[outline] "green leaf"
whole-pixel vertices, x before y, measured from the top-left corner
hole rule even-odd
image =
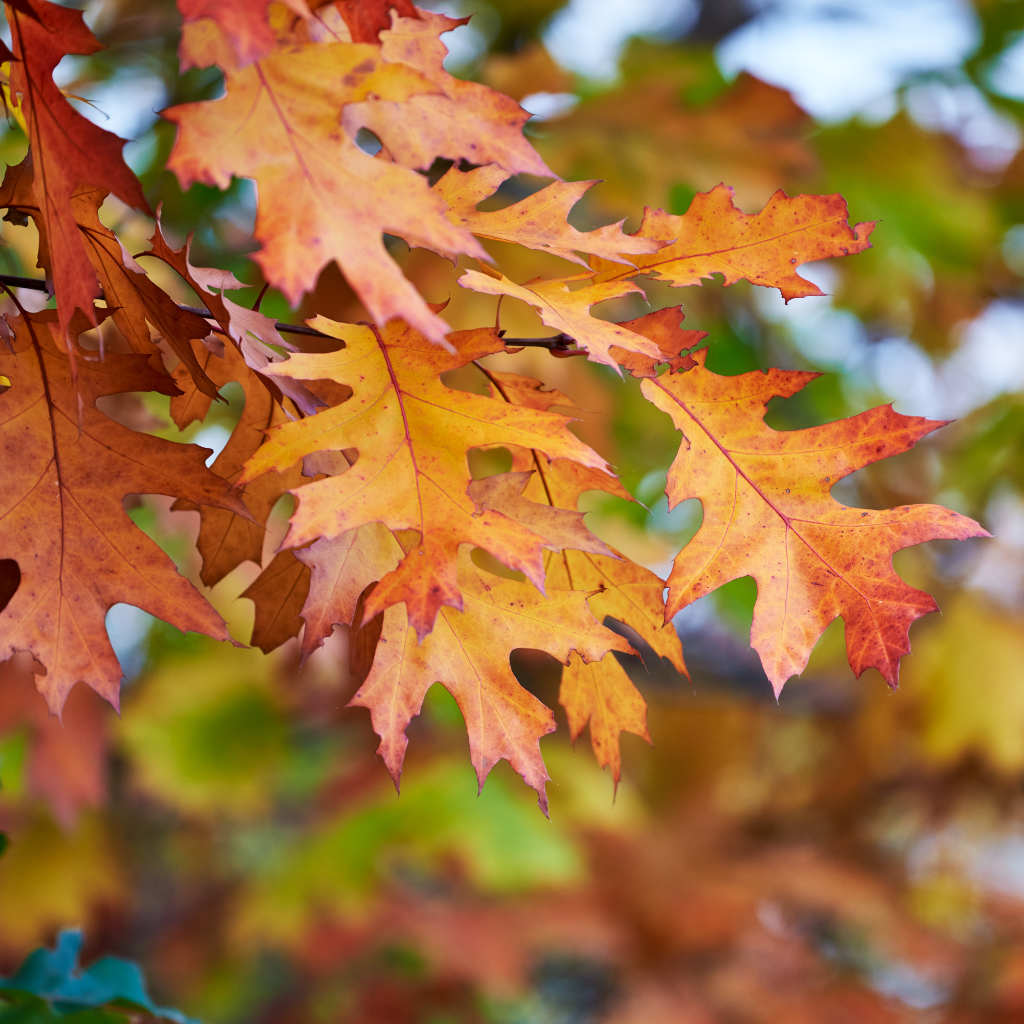
[[[0,1008],[0,1024],[31,1024],[59,1019],[67,1024],[125,1024],[129,1017],[116,1011],[118,1007],[141,1011],[178,1024],[197,1024],[178,1011],[156,1006],[148,996],[141,970],[134,962],[115,957],[104,957],[85,970],[79,969],[78,960],[82,944],[82,933],[78,930],[64,930],[59,935],[54,949],[39,948],[30,954],[10,979],[0,978],[0,998],[9,1004]]]

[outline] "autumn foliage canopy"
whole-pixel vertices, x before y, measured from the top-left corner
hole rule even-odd
[[[833,499],[833,485],[863,466],[905,450],[942,424],[879,407],[845,420],[782,432],[765,424],[767,403],[800,391],[816,374],[775,369],[724,377],[707,369],[702,333],[674,306],[619,323],[594,314],[600,303],[648,291],[749,282],[793,299],[820,293],[800,265],[867,249],[872,223],[852,224],[842,197],[775,194],[759,213],[741,212],[726,184],[697,195],[683,215],[647,208],[634,233],[617,223],[581,231],[568,218],[592,183],[559,180],[522,132],[528,116],[510,97],[447,73],[442,35],[459,23],[401,0],[261,3],[182,0],[181,68],[220,68],[224,94],[162,111],[178,132],[168,165],[183,186],[256,183],[255,260],[264,283],[297,305],[333,262],[366,309],[361,323],[312,318],[299,333],[230,297],[242,284],[225,270],[195,265],[188,250],[166,237],[115,137],[78,112],[51,75],[65,54],[92,54],[99,46],[77,12],[43,0],[6,0],[11,37],[3,99],[28,134],[28,155],[4,174],[0,198],[8,222],[33,225],[53,308],[31,313],[13,289],[0,347],[0,661],[27,651],[49,710],[59,713],[72,687],[83,682],[116,706],[122,671],[104,628],[107,610],[124,601],[183,629],[229,639],[221,616],[125,512],[125,496],[159,493],[200,514],[201,582],[212,586],[246,560],[263,566],[246,594],[257,606],[253,644],[268,650],[297,635],[307,657],[341,624],[363,679],[351,703],[368,710],[388,770],[398,782],[410,725],[434,682],[452,692],[464,717],[478,779],[505,758],[546,803],[540,739],[555,728],[554,711],[518,683],[508,660],[515,649],[543,650],[563,663],[560,699],[574,736],[588,727],[597,759],[618,778],[620,732],[646,735],[645,704],[615,655],[633,650],[623,631],[686,673],[673,615],[727,582],[750,575],[758,585],[751,641],[776,692],[802,670],[825,627],[842,616],[852,671],[875,668],[894,686],[911,624],[936,605],[893,571],[893,553],[926,540],[984,535],[972,519],[931,504],[868,511]],[[704,519],[664,580],[589,532],[578,502],[588,490],[630,498],[606,459],[574,433],[574,397],[487,360],[525,346],[583,357],[641,381],[642,396],[669,417],[680,439],[666,482],[670,506],[698,498]],[[244,389],[245,409],[223,451],[207,466],[208,449],[132,430],[104,412],[107,397],[142,391],[166,395],[179,428],[202,419],[230,381]],[[443,305],[422,296],[393,257],[394,238],[459,262],[456,287],[494,298],[492,321],[452,332]],[[155,219],[148,252],[131,254],[100,214],[109,195]],[[547,253],[561,262],[562,274],[520,281],[499,257],[509,245]],[[501,313],[517,302],[531,306],[552,332],[545,340],[508,338]],[[276,551],[266,543],[268,517],[284,494],[295,498],[288,531]],[[484,473],[470,453],[506,451],[505,471]],[[203,301],[187,307],[166,288],[171,271]],[[523,174],[546,182],[510,195],[506,185]]]

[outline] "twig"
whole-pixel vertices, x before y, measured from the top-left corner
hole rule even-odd
[[[561,353],[574,351],[575,340],[563,333],[549,338],[503,338],[504,343],[510,347],[538,347]],[[0,284],[12,287],[29,289],[49,293],[48,285],[44,280],[8,274],[0,274]],[[335,337],[310,326],[277,321],[274,326],[277,332],[331,339],[337,341]],[[209,310],[204,307],[180,305],[181,310],[197,315],[205,319],[215,319]]]

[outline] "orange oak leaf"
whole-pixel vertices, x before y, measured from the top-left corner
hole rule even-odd
[[[595,182],[554,182],[518,201],[494,210],[478,210],[478,204],[492,196],[509,176],[507,171],[493,163],[465,171],[452,166],[433,187],[446,203],[449,218],[473,234],[552,253],[572,262],[586,264],[578,253],[592,254],[618,263],[628,263],[630,254],[653,253],[661,243],[622,232],[622,221],[588,231],[579,231],[566,221],[569,213]]]
[[[590,313],[591,306],[607,300],[642,291],[634,282],[621,278],[601,282],[584,276],[565,279],[538,279],[519,286],[502,274],[493,275],[470,269],[464,272],[457,282],[462,286],[486,294],[516,298],[535,307],[544,323],[572,337],[580,347],[586,349],[591,359],[618,369],[618,363],[611,350],[615,348],[652,357],[658,356],[658,348],[654,343],[616,323],[599,319]],[[631,268],[626,274],[637,272]]]
[[[893,552],[930,539],[987,536],[987,532],[969,518],[939,506],[917,505],[877,511],[846,507],[830,497],[834,484],[860,467],[909,448],[944,423],[896,413],[890,406],[878,407],[847,419],[801,430],[777,432],[762,422],[768,400],[795,394],[818,374],[775,370],[724,377],[705,369],[706,349],[694,354],[694,369],[642,381],[644,396],[671,417],[684,439],[669,472],[666,490],[671,508],[689,498],[701,499],[704,520],[694,539],[677,555],[669,581],[668,616],[727,582],[749,574],[758,584],[751,639],[777,695],[790,677],[801,672],[818,637],[836,617],[844,617],[849,663],[856,674],[875,666],[892,686],[897,684],[900,657],[909,651],[909,625],[937,607],[931,597],[901,581],[892,568]]]
[[[548,556],[549,586],[570,588],[587,595],[589,609],[600,622],[611,618],[632,629],[656,654],[669,660],[679,673],[688,676],[678,635],[673,624],[665,621],[664,582],[658,575],[622,556],[611,558],[567,550]],[[589,721],[592,748],[601,767],[610,767],[616,785],[622,772],[618,736],[626,730],[648,740],[644,700],[618,661],[610,654],[594,664],[572,665],[563,674],[559,700],[565,709],[574,741]],[[569,501],[573,489],[557,479],[557,470],[547,473],[548,486],[560,501]]]
[[[0,661],[19,650],[28,651],[46,670],[36,683],[54,713],[59,713],[71,688],[81,680],[117,707],[121,670],[105,631],[105,613],[116,602],[133,604],[181,628],[227,639],[223,621],[163,553],[130,519],[121,504],[125,495],[151,493],[180,495],[198,503],[244,510],[227,483],[203,465],[208,449],[169,442],[124,428],[99,412],[94,403],[101,396],[133,391],[173,392],[171,379],[153,370],[142,356],[78,353],[78,391],[71,379],[68,355],[57,346],[53,315],[43,314],[16,321],[10,348],[0,344],[0,373],[12,383],[0,396],[0,447],[7,476],[0,504],[0,556],[18,562],[20,585],[0,615]]]
[[[276,38],[269,22],[267,8],[271,0],[178,0],[178,8],[185,22],[209,18],[217,23],[225,38],[229,40],[239,65],[244,66],[262,58],[272,51],[276,43]],[[278,0],[292,11],[295,16],[308,18],[310,12],[304,0]],[[183,46],[181,56],[182,71],[193,66],[187,48]]]
[[[670,370],[676,371],[689,368],[694,363],[687,351],[700,343],[706,336],[708,332],[697,330],[683,330],[680,325],[684,315],[679,307],[670,307],[627,321],[621,322],[620,326],[640,334],[654,343],[658,350],[658,355],[654,357],[614,348],[610,350],[619,364],[633,376],[639,378],[656,376],[660,365],[667,365]]]
[[[509,666],[510,651],[523,648],[544,650],[565,663],[574,650],[589,662],[602,657],[610,650],[631,651],[629,643],[597,622],[588,610],[583,593],[553,590],[545,597],[527,583],[497,577],[477,568],[465,553],[460,559],[459,583],[465,598],[462,612],[446,607],[439,612],[434,630],[419,643],[403,608],[395,606],[384,611],[383,626],[370,673],[350,703],[370,710],[374,729],[382,740],[378,749],[393,779],[398,783],[407,744],[406,726],[420,711],[427,690],[439,681],[455,698],[466,721],[471,757],[480,786],[497,760],[505,758],[537,793],[540,806],[546,811],[545,781],[548,777],[539,748],[539,738],[555,729],[553,712],[518,683]]]
[[[457,79],[444,70],[443,62],[448,52],[439,35],[466,23],[466,19],[452,19],[442,14],[420,10],[415,18],[395,18],[392,28],[379,34],[384,61],[414,68],[434,85],[433,95],[421,94],[404,97],[375,96],[345,110],[344,120],[351,131],[364,126],[377,135],[391,158],[408,167],[427,170],[438,156],[476,164],[495,164],[512,174],[527,173],[545,177],[556,177],[523,134],[522,128],[530,116],[514,100],[479,83]]]
[[[567,666],[563,669],[559,699],[565,710],[572,740],[576,740],[588,724],[595,758],[602,768],[610,768],[616,787],[621,777],[620,733],[628,731],[650,742],[646,719],[646,702],[614,655],[609,653],[599,660],[588,664],[573,653]]]
[[[74,194],[85,185],[116,195],[131,206],[149,210],[138,180],[124,162],[121,151],[125,141],[93,124],[72,107],[52,79],[53,70],[67,54],[90,55],[102,47],[86,26],[81,13],[43,0],[26,0],[22,5],[5,5],[11,30],[14,59],[10,73],[11,91],[21,102],[30,142],[30,154],[7,174],[23,172],[30,181],[37,211],[49,241],[50,270],[62,331],[66,335],[76,309],[85,314],[91,324],[97,323],[92,301],[99,293],[99,285],[70,205]]]
[[[605,467],[604,460],[568,430],[569,418],[555,413],[510,406],[495,399],[449,388],[438,378],[444,373],[504,347],[495,331],[475,330],[450,335],[451,354],[397,321],[384,330],[316,318],[315,327],[345,342],[345,348],[325,354],[298,354],[266,371],[276,378],[327,379],[349,384],[355,392],[348,401],[311,417],[273,428],[263,446],[249,459],[241,480],[290,466],[313,452],[359,450],[355,464],[343,472],[295,489],[298,502],[286,543],[298,547],[322,537],[334,537],[367,523],[382,522],[391,530],[418,530],[420,543],[376,586],[367,603],[367,619],[394,602],[404,602],[415,630],[421,637],[430,630],[439,606],[461,607],[461,593],[456,582],[455,561],[459,545],[472,544],[484,548],[510,568],[520,570],[539,587],[543,584],[543,538],[497,510],[478,511],[466,491],[471,481],[466,453],[473,447],[513,445],[537,449],[587,465]]]
[[[548,556],[549,585],[586,592],[593,615],[600,620],[612,618],[633,630],[656,654],[669,660],[681,674],[687,674],[679,637],[671,623],[665,621],[664,580],[651,571],[616,552],[617,558],[567,550]],[[548,481],[553,490],[558,489],[550,474]],[[568,500],[564,493],[560,500]]]
[[[671,215],[662,210],[647,208],[637,236],[665,243],[654,255],[636,257],[637,272],[652,275],[674,286],[696,285],[715,274],[721,274],[727,286],[743,279],[762,286],[778,288],[785,299],[823,294],[818,287],[795,272],[799,266],[807,262],[859,252],[869,247],[869,236],[874,223],[862,223],[850,228],[846,203],[840,195],[802,195],[791,197],[779,189],[758,214],[747,215],[734,206],[731,187],[718,185],[708,193],[697,193],[685,215]],[[615,280],[623,274],[620,268],[605,267],[600,275],[603,280]]]
[[[446,219],[444,205],[422,176],[411,169],[367,155],[340,125],[342,107],[370,96],[396,101],[438,92],[431,80],[407,65],[383,61],[379,47],[367,43],[281,42],[268,56],[246,67],[236,67],[225,39],[210,20],[186,24],[183,43],[196,63],[219,63],[224,68],[226,92],[220,99],[182,105],[163,112],[179,129],[168,165],[184,186],[198,181],[226,188],[234,175],[254,179],[259,200],[254,234],[264,247],[255,255],[265,275],[294,304],[312,287],[324,266],[334,259],[377,322],[401,316],[435,341],[441,342],[448,328],[404,276],[384,248],[383,232],[399,235],[411,243],[449,255],[461,253],[487,258],[473,236]]]
[[[588,593],[591,609],[600,621],[609,616],[633,629],[657,654],[669,660],[680,673],[687,674],[680,643],[674,627],[665,621],[663,596],[665,584],[660,577],[608,547],[604,553],[579,547],[558,550],[546,555],[546,579],[551,586]],[[534,449],[522,457],[513,456],[513,469],[533,471],[524,491],[524,497],[559,510],[570,510],[576,514],[581,496],[588,491],[600,491],[631,501],[630,495],[615,476],[567,459],[553,459]],[[567,399],[557,391],[544,389],[538,381],[512,373],[496,371],[488,368],[485,372],[493,392],[507,402],[539,409],[565,404]],[[665,329],[667,319],[679,320],[678,309],[668,319],[661,312],[633,321],[658,338],[658,329]],[[676,331],[677,336],[684,339],[692,332]]]

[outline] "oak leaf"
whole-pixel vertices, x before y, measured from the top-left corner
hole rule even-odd
[[[689,498],[701,499],[704,519],[695,537],[676,557],[668,583],[667,617],[727,582],[750,574],[758,586],[750,638],[777,695],[789,677],[802,671],[818,637],[836,617],[844,617],[849,663],[857,675],[874,666],[892,686],[897,683],[900,657],[909,651],[909,625],[937,607],[931,597],[900,580],[892,568],[893,552],[930,539],[987,536],[987,532],[969,518],[939,506],[919,505],[874,511],[845,507],[830,496],[834,484],[860,467],[909,448],[944,423],[899,414],[886,405],[840,421],[801,430],[777,432],[762,422],[769,399],[794,395],[818,374],[773,370],[724,378],[705,369],[706,349],[694,354],[696,364],[691,370],[642,381],[643,395],[671,418],[684,437],[665,487],[670,508]]]
[[[471,481],[466,455],[471,448],[508,445],[540,449],[554,457],[572,459],[586,465],[604,467],[604,460],[568,430],[569,418],[552,412],[512,407],[488,397],[452,389],[441,383],[440,375],[504,347],[495,331],[479,330],[451,334],[449,354],[402,323],[394,323],[382,332],[370,327],[339,324],[320,318],[313,322],[321,330],[346,342],[337,352],[293,355],[287,362],[267,368],[271,376],[309,380],[330,379],[349,384],[355,392],[348,401],[304,420],[283,424],[270,431],[264,445],[251,457],[241,479],[245,482],[266,471],[285,468],[318,451],[358,449],[357,462],[343,473],[295,489],[298,503],[285,544],[300,547],[322,536],[331,538],[368,523],[383,522],[390,530],[418,530],[420,539],[395,570],[379,581],[367,604],[367,618],[393,603],[405,602],[410,619],[420,637],[428,633],[440,606],[462,607],[454,563],[460,544],[473,544],[485,549],[510,568],[522,571],[539,588],[543,583],[543,537],[493,508],[479,512],[466,491]]]
[[[660,366],[664,365],[673,371],[688,369],[694,363],[688,351],[700,343],[707,335],[706,331],[681,329],[683,314],[680,307],[670,307],[630,320],[621,322],[621,326],[642,335],[656,345],[658,354],[652,358],[633,351],[611,349],[612,354],[620,365],[636,378],[656,377]]]
[[[681,675],[688,675],[678,634],[673,624],[664,620],[664,581],[655,573],[612,550],[612,557],[593,552],[564,549],[547,556],[548,587],[574,590],[586,595],[589,609],[598,621],[615,620],[632,630],[656,655],[666,658]],[[609,767],[616,785],[622,772],[618,735],[626,730],[650,741],[646,726],[646,703],[618,660],[610,653],[589,665],[572,660],[563,675],[559,699],[566,711],[571,736],[574,741],[589,721],[592,748],[601,767]],[[576,508],[581,495],[588,490],[599,489],[617,493],[599,474],[538,456],[540,484],[534,494],[542,492],[557,507]]]
[[[309,593],[310,569],[297,559],[291,550],[283,550],[278,552],[241,596],[254,601],[255,613],[251,644],[268,653],[298,634],[302,627],[300,614]]]
[[[5,5],[11,30],[14,60],[11,65],[10,89],[20,100],[31,151],[19,165],[8,169],[8,175],[22,173],[29,178],[40,220],[49,240],[50,271],[62,329],[66,337],[74,312],[79,309],[93,325],[97,322],[92,303],[100,291],[72,210],[72,197],[81,187],[94,187],[115,195],[131,206],[149,210],[138,180],[125,163],[121,152],[125,141],[93,124],[72,107],[51,77],[55,68],[68,54],[89,55],[102,48],[86,26],[81,13],[43,0],[27,0],[21,5]]]
[[[526,583],[497,577],[476,567],[465,553],[460,559],[459,581],[464,597],[464,609],[442,608],[433,631],[419,642],[403,608],[394,605],[383,613],[383,627],[370,673],[350,703],[370,710],[373,726],[381,739],[378,750],[397,785],[407,745],[406,726],[420,711],[427,690],[438,681],[455,697],[466,722],[471,757],[480,786],[497,760],[505,758],[537,793],[540,806],[546,811],[545,781],[548,777],[539,748],[539,739],[556,728],[553,713],[516,681],[508,661],[511,650],[527,648],[545,651],[565,663],[574,650],[589,662],[604,656],[610,650],[631,651],[629,643],[597,622],[587,608],[585,596],[580,592],[550,590],[546,597]]]
[[[522,523],[543,539],[549,548],[557,550],[568,548],[615,557],[611,549],[585,527],[583,514],[574,509],[556,507],[547,502],[532,501],[523,494],[532,476],[531,470],[497,474],[472,481],[466,491],[480,512],[491,509],[501,512]]]
[[[444,205],[422,177],[411,169],[367,155],[340,125],[339,110],[368,96],[397,101],[419,94],[436,95],[437,86],[409,65],[385,62],[378,47],[367,43],[281,42],[263,59],[243,67],[236,64],[225,36],[208,20],[186,24],[182,45],[196,64],[219,63],[224,70],[226,94],[217,100],[181,105],[163,112],[179,129],[168,164],[184,187],[198,181],[226,188],[234,175],[254,179],[259,200],[254,234],[264,247],[255,255],[267,278],[294,304],[312,287],[324,265],[335,259],[364,304],[379,323],[400,316],[438,342],[448,329],[398,269],[383,245],[385,231],[444,254],[486,255],[475,238],[446,219]]]
[[[21,583],[4,609],[0,661],[20,650],[28,651],[46,670],[36,683],[53,712],[58,714],[75,682],[84,681],[116,707],[122,671],[105,632],[105,613],[117,602],[131,603],[181,628],[227,639],[223,621],[157,546],[131,522],[121,503],[126,494],[158,493],[183,496],[194,502],[245,511],[226,483],[203,465],[208,449],[173,443],[129,430],[104,416],[93,404],[101,396],[133,391],[174,392],[173,382],[150,367],[144,357],[79,352],[77,392],[71,376],[69,356],[56,343],[54,316],[46,314],[15,320],[12,346],[0,345],[0,373],[12,383],[0,396],[0,447],[7,476],[0,504],[0,555],[17,561]]]
[[[597,255],[614,262],[629,263],[631,254],[652,253],[661,246],[658,242],[622,232],[622,221],[587,231],[578,230],[566,221],[570,212],[596,182],[553,182],[526,197],[498,209],[480,210],[478,205],[493,196],[509,176],[507,171],[494,163],[464,171],[452,166],[433,187],[447,205],[449,218],[476,235],[551,253],[567,260],[586,265],[578,253]]]
[[[696,285],[715,274],[721,274],[726,286],[743,279],[758,285],[777,288],[787,301],[797,297],[822,295],[820,288],[797,273],[796,268],[807,262],[860,252],[869,247],[869,236],[874,223],[864,223],[849,227],[846,201],[839,195],[802,195],[791,197],[779,189],[759,213],[747,215],[734,206],[731,188],[720,184],[709,192],[696,194],[687,212],[680,216],[648,208],[636,235],[664,244],[655,254],[635,257],[637,272],[651,275],[674,286]],[[615,280],[623,275],[619,268],[604,268],[602,280]]]
[[[200,295],[209,314],[208,320],[203,321],[207,330],[205,340],[209,349],[210,334],[219,328],[220,333],[233,341],[249,369],[261,375],[260,379],[279,401],[282,396],[291,401],[300,413],[310,415],[327,403],[308,389],[297,384],[275,383],[262,373],[268,365],[285,358],[285,354],[296,349],[278,330],[275,321],[256,310],[247,308],[232,301],[222,292],[245,287],[228,271],[194,265],[190,260],[190,240],[181,249],[174,249],[164,237],[158,216],[157,229],[150,241],[151,249],[143,255],[159,259],[172,269]],[[184,404],[197,401],[197,397],[179,373],[176,380],[185,393]],[[199,403],[195,418],[202,418],[208,408],[208,401]],[[179,402],[174,420],[182,427],[183,406]]]
[[[602,768],[609,768],[616,787],[621,777],[620,734],[626,730],[650,742],[646,719],[646,703],[627,673],[612,652],[597,661],[587,663],[574,653],[563,670],[558,702],[565,708],[571,738],[574,742],[588,725],[595,758]]]
[[[434,87],[430,96],[424,93],[404,97],[373,96],[345,110],[343,118],[350,130],[365,127],[377,135],[391,159],[408,167],[427,170],[437,157],[477,164],[495,164],[511,174],[526,173],[546,177],[556,177],[521,131],[530,115],[512,99],[480,83],[455,78],[446,71],[443,63],[449,51],[439,36],[466,23],[466,19],[456,19],[421,9],[415,18],[396,18],[389,30],[380,33],[381,55],[385,62],[417,69]]]
[[[101,222],[98,212],[107,194],[102,189],[81,187],[70,197],[69,211],[84,244],[85,254],[101,287],[102,298],[115,325],[131,350],[144,355],[156,356],[156,367],[163,367],[151,327],[178,359],[183,372],[191,377],[190,390],[194,385],[209,398],[217,395],[217,389],[197,361],[192,341],[206,337],[211,325],[193,311],[181,307],[149,277],[135,259],[127,253],[117,236]],[[28,213],[35,220],[39,234],[40,260],[47,265],[53,263],[46,219],[36,205],[29,175],[23,164],[9,170],[0,188],[0,205]]]

